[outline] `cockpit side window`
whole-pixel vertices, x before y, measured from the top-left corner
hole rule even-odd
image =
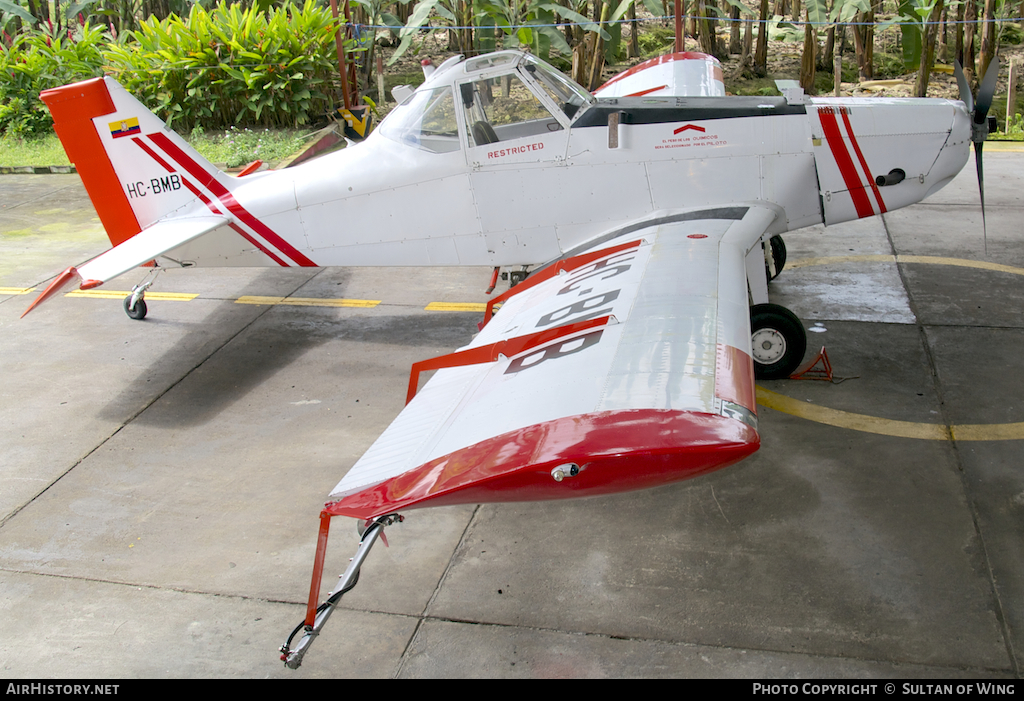
[[[580,86],[567,78],[546,63],[531,55],[525,58],[524,67],[527,72],[544,90],[556,105],[562,109],[568,119],[572,119],[580,110],[589,106],[594,100],[593,96]]]
[[[518,75],[510,74],[463,83],[459,86],[461,102],[469,135],[470,146],[478,146],[557,131],[563,128],[561,124],[531,91]]]
[[[379,131],[387,138],[435,153],[446,153],[460,150],[455,103],[451,87],[445,86],[437,89],[417,91],[390,114],[381,124]]]

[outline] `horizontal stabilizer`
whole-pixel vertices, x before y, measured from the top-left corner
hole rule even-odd
[[[93,287],[106,282],[163,254],[229,222],[230,218],[221,216],[193,217],[169,219],[159,221],[128,240],[79,267],[78,271],[83,280],[83,285]]]
[[[68,268],[37,297],[22,316],[26,315],[43,301],[70,285],[76,277],[80,278],[80,289],[92,289],[130,270],[140,266],[173,249],[197,238],[229,222],[230,218],[222,216],[203,216],[162,220],[145,229],[138,234],[77,268]]]

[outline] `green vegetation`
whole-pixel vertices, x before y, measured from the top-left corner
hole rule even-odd
[[[216,163],[222,163],[231,168],[248,164],[255,160],[261,160],[271,165],[293,155],[301,149],[309,135],[309,131],[236,128],[231,128],[226,131],[208,134],[195,128],[188,139],[195,149],[210,161]]]
[[[257,159],[272,165],[293,155],[302,149],[309,135],[307,130],[236,129],[209,133],[197,128],[185,137],[197,151],[210,161],[231,168],[248,164]],[[0,167],[69,165],[69,161],[56,135],[52,133],[45,135],[22,138],[8,136],[0,140]]]
[[[110,44],[103,54],[111,75],[170,124],[188,130],[199,124],[210,130],[235,126],[294,127],[318,120],[333,107],[331,79],[335,72],[334,24],[330,11],[309,0],[300,8],[290,4],[263,13],[256,9],[241,10],[239,5],[220,5],[210,12],[194,4],[186,18],[151,19],[142,23],[130,42]]]
[[[334,36],[337,27],[325,0],[245,0],[230,4],[219,0],[0,0],[0,161],[11,161],[28,152],[52,161],[34,137],[51,133],[50,115],[38,98],[39,91],[98,75],[111,75],[182,133],[227,133],[217,143],[216,161],[233,163],[263,156],[271,130],[308,128],[326,121],[340,92]],[[843,81],[902,78],[920,67],[918,91],[926,90],[932,53],[944,52],[942,62],[950,62],[957,42],[973,48],[963,56],[968,75],[977,77],[997,44],[1005,55],[1024,40],[1019,16],[1024,7],[1020,0],[778,0],[763,4],[737,0],[684,0],[686,35],[727,63],[728,90],[741,94],[775,94],[774,78],[800,79],[808,90],[831,94],[833,55],[844,50]],[[391,43],[385,86],[421,83],[417,60],[407,60],[420,51],[473,54],[497,48],[530,47],[591,89],[603,82],[602,68],[628,58],[633,62],[670,51],[675,38],[670,3],[659,0],[347,0],[352,24],[346,46],[358,68],[349,75],[352,93],[377,97],[373,55]],[[769,50],[757,27],[765,21],[768,39],[791,42],[784,52],[772,45],[772,75],[767,74]],[[813,50],[817,62],[798,59]],[[815,30],[805,33],[803,22],[810,20]]]
[[[42,135],[23,138],[8,136],[0,140],[0,166],[34,166],[69,165],[70,163],[62,146],[55,134]]]
[[[0,133],[21,138],[50,131],[53,122],[38,96],[41,91],[106,73],[114,77],[171,125],[187,130],[201,124],[205,129],[226,129],[232,126],[291,127],[322,121],[333,107],[333,79],[336,74],[335,25],[329,10],[308,0],[301,8],[287,2],[282,7],[265,10],[222,4],[209,13],[199,4],[193,4],[185,20],[174,15],[162,20],[151,18],[140,23],[137,30],[117,33],[86,21],[63,30],[25,28],[7,41],[0,41]]]

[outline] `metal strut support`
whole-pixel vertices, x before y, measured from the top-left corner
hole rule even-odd
[[[153,267],[147,274],[143,281],[133,287],[129,296],[130,300],[128,304],[128,309],[134,310],[139,301],[144,299],[145,293],[154,283],[162,268],[158,267]]]
[[[358,581],[360,568],[377,538],[383,536],[384,528],[392,523],[404,521],[404,517],[397,514],[390,514],[373,519],[362,533],[356,552],[335,588],[329,593],[326,601],[313,611],[314,606],[318,596],[319,582],[326,546],[327,527],[324,519],[322,521],[315,562],[310,601],[310,610],[305,620],[296,627],[283,645],[279,648],[282,660],[288,668],[296,669],[301,665],[304,655],[331,615],[343,595],[355,586]],[[294,650],[290,648],[293,639],[300,630],[305,632]]]

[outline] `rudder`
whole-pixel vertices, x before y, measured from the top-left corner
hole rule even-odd
[[[113,79],[105,76],[45,91],[39,96],[51,111],[56,132],[69,158],[75,165],[112,244],[117,246],[171,212],[185,208],[204,198],[196,186],[208,186],[219,180],[225,190],[232,179],[223,175]]]

